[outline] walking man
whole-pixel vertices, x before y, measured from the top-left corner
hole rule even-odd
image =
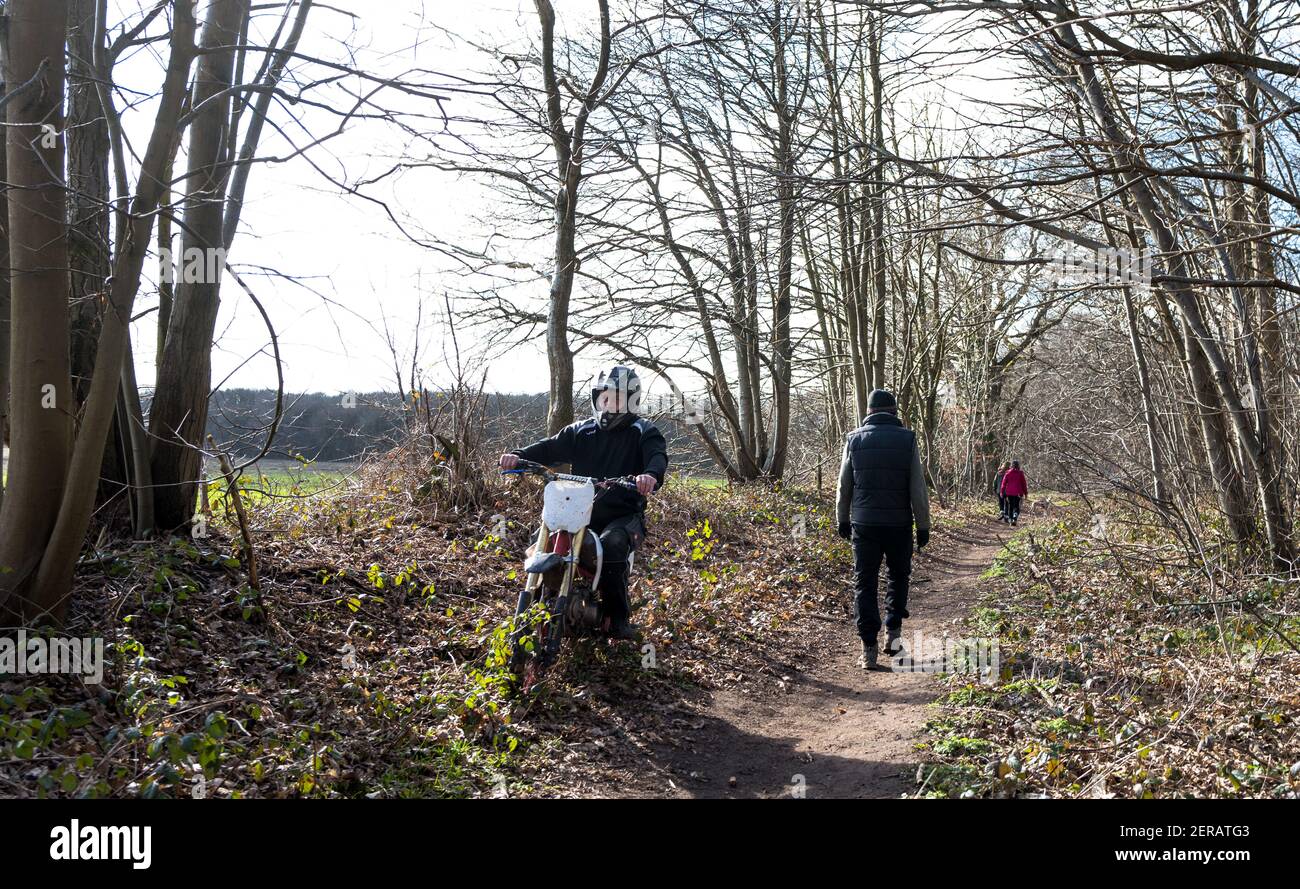
[[[882,558],[888,570],[885,603],[886,652],[892,656],[900,650],[901,624],[906,617],[912,552],[912,527],[915,522],[917,550],[923,549],[929,541],[930,521],[928,498],[916,435],[898,419],[896,398],[887,390],[876,389],[869,394],[867,415],[862,426],[849,434],[840,472],[837,500],[838,534],[853,543],[856,584],[854,617],[862,645],[860,665],[866,671],[877,666],[878,637],[882,624],[877,594]]]

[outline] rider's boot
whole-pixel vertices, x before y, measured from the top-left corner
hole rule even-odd
[[[609,572],[603,580],[602,603],[606,619],[607,632],[611,638],[618,640],[635,640],[639,638],[640,632],[639,627],[629,621],[631,609],[627,586],[626,563],[606,563]]]
[[[626,620],[620,621],[611,621],[611,627],[609,633],[610,637],[617,640],[634,641],[640,639],[640,629],[638,625],[633,624]]]

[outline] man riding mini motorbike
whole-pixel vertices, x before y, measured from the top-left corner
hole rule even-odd
[[[664,435],[649,421],[636,415],[641,396],[641,381],[632,369],[618,365],[595,377],[590,393],[593,416],[565,427],[555,435],[501,455],[498,462],[502,470],[514,470],[522,460],[549,466],[568,463],[574,475],[608,478],[635,476],[635,488],[615,484],[599,488],[593,506],[589,528],[600,535],[604,568],[600,573],[599,586],[603,628],[616,639],[636,639],[639,629],[630,622],[627,569],[629,555],[639,546],[646,533],[644,514],[646,497],[663,485],[669,460]]]

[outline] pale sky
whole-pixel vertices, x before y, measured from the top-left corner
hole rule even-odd
[[[237,237],[228,260],[266,307],[279,337],[288,390],[336,392],[394,388],[391,355],[382,335],[384,315],[404,350],[412,337],[419,291],[441,306],[442,283],[457,284],[445,274],[447,260],[405,238],[379,206],[345,192],[314,168],[313,163],[338,182],[353,182],[385,171],[408,138],[382,122],[362,122],[304,157],[254,168]],[[417,67],[454,72],[485,64],[482,55],[428,26],[431,22],[464,31],[517,32],[521,12],[531,13],[531,0],[475,0],[471,3],[442,0],[350,0],[329,5],[359,13],[354,21],[320,4],[312,12],[300,51],[307,55],[343,61],[342,41],[352,47],[354,65],[377,74],[394,74]],[[478,231],[466,212],[485,207],[488,199],[480,187],[434,171],[420,170],[393,179],[393,187],[366,189],[429,233],[470,238]],[[264,323],[239,286],[228,277],[223,284],[212,380],[228,387],[273,387],[275,377]],[[487,385],[501,391],[546,391],[544,349],[516,349],[507,361],[493,361]],[[140,385],[153,385],[156,315],[149,314],[133,325]],[[144,91],[159,78],[157,60],[139,57],[124,64],[121,80]],[[335,118],[300,105],[292,111],[318,136],[335,128]],[[138,145],[146,138],[154,110],[151,103],[128,115],[128,132]],[[444,328],[425,317],[425,365],[438,362]],[[258,156],[285,155],[286,141],[267,127]],[[136,313],[157,306],[156,287],[148,282],[141,288]],[[120,12],[137,9],[139,0],[115,0]],[[283,125],[290,115],[282,108],[272,110],[272,120]],[[410,100],[391,93],[385,101],[407,107]],[[306,140],[290,123],[285,129],[300,143]],[[262,272],[261,268],[298,279],[297,283]],[[557,3],[561,16],[575,0]],[[462,352],[473,350],[462,338]]]

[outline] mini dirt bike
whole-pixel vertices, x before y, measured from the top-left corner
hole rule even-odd
[[[587,533],[598,488],[616,485],[637,489],[630,477],[603,479],[552,472],[542,465],[521,459],[514,470],[503,470],[502,474],[531,474],[545,478],[542,518],[534,543],[529,547],[524,565],[527,581],[519,596],[511,642],[511,670],[525,690],[535,684],[558,657],[565,637],[594,636],[608,631],[607,621],[601,617],[596,589],[604,566],[603,551],[598,533]],[[631,571],[633,556],[629,554],[626,570]]]

